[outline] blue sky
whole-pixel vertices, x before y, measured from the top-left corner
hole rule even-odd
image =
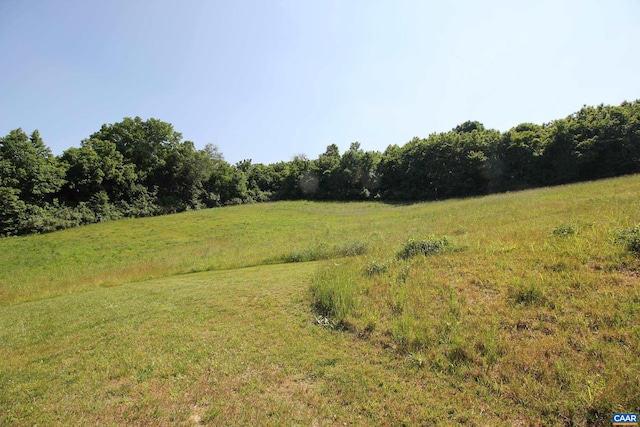
[[[334,142],[343,152],[355,140],[366,150],[384,150],[389,144],[403,144],[415,137],[446,131],[467,120],[479,120],[488,127],[504,131],[522,122],[544,123],[576,112],[582,105],[613,104],[640,99],[640,3],[636,0],[514,1],[294,0],[107,0],[0,0],[0,135],[19,127],[29,133],[36,128],[56,155],[80,143],[103,124],[119,122],[125,117],[156,118],[170,123],[199,149],[208,143],[216,143],[231,164],[246,158],[263,163],[282,161],[302,153],[314,159]]]

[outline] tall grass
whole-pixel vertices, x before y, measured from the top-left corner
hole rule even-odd
[[[315,296],[322,299],[324,312],[349,321],[354,332],[368,328],[372,342],[381,343],[414,365],[452,378],[461,388],[476,388],[484,395],[496,395],[524,411],[532,411],[542,424],[607,425],[612,411],[631,411],[640,406],[640,303],[640,260],[633,248],[638,229],[628,227],[638,220],[637,177],[588,184],[444,203],[451,211],[439,213],[438,206],[424,206],[426,233],[417,236],[413,229],[409,241],[380,245],[367,255],[332,269],[330,274],[319,272],[314,283]],[[454,235],[454,245],[464,249],[443,251],[452,240],[433,237],[434,231]],[[338,292],[340,299],[320,297]]]

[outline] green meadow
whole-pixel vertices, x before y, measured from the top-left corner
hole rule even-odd
[[[291,202],[264,203],[188,212],[167,216],[106,222],[48,234],[0,239],[0,425],[116,425],[278,425],[330,426],[354,425],[609,426],[612,412],[637,412],[640,408],[640,259],[632,244],[640,218],[640,175],[475,198],[415,204]]]

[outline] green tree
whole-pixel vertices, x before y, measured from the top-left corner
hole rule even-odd
[[[539,125],[528,123],[523,123],[511,129],[505,133],[498,144],[497,153],[500,181],[497,189],[504,190],[517,190],[534,187],[543,184],[545,179],[544,172],[543,155],[547,141],[546,128]]]
[[[37,130],[29,136],[20,129],[10,131],[8,135],[0,139],[0,236],[25,234],[51,230],[44,217],[49,216],[48,211],[64,181],[64,170],[50,150],[44,143]]]
[[[37,130],[29,136],[20,129],[10,131],[8,135],[0,139],[0,187],[10,188],[16,191],[18,198],[28,204],[43,206],[47,203],[51,202],[63,183],[64,170],[52,154],[50,149],[45,145]]]
[[[8,187],[0,187],[0,237],[23,234],[30,232],[30,230],[26,229],[25,224],[28,218],[28,214],[27,205],[19,197],[19,190]]]
[[[211,143],[203,150],[196,150],[193,143],[189,141],[182,142],[182,134],[174,130],[171,124],[152,118],[144,121],[139,117],[123,119],[120,123],[103,125],[99,131],[91,135],[90,140],[104,141],[115,145],[116,149],[122,156],[124,165],[133,165],[138,193],[142,192],[147,201],[154,200],[159,210],[166,213],[181,211],[185,209],[208,206],[214,203],[211,198],[215,197],[206,187],[211,178],[216,162],[221,162],[222,156],[217,147]]]
[[[460,130],[455,129],[447,133],[433,134],[425,139],[415,138],[403,147],[390,146],[382,156],[378,170],[381,181],[381,192],[384,198],[417,200],[426,199],[436,199],[484,194],[491,188],[491,180],[496,178],[493,169],[491,159],[495,157],[495,148],[501,136],[498,131],[484,129],[482,125],[475,122],[468,122],[474,125],[461,125]]]
[[[119,152],[123,155],[125,163],[134,165],[136,173],[140,182],[151,190],[163,179],[163,170],[170,152],[178,150],[182,139],[182,134],[176,132],[171,124],[153,118],[143,121],[140,117],[130,118],[126,117],[120,123],[110,124],[104,124],[99,131],[91,135],[90,139],[113,142]]]
[[[477,121],[467,121],[457,126],[453,129],[451,130],[455,133],[469,133],[475,131],[484,131],[485,129],[484,125],[481,123]]]
[[[574,122],[573,129],[576,144],[578,176],[581,180],[604,178],[624,174],[640,172],[640,103],[637,101],[633,103],[624,103],[619,106],[610,106],[600,105],[596,107],[584,107],[569,118]]]
[[[545,183],[554,185],[572,182],[578,180],[578,157],[577,142],[575,138],[575,133],[573,129],[575,123],[571,118],[565,119],[557,120],[550,125],[548,141],[543,152],[543,160],[546,177]]]
[[[118,150],[113,142],[96,139],[83,140],[80,148],[70,148],[63,153],[61,160],[67,165],[66,174],[66,183],[61,192],[62,197],[69,203],[76,205],[81,202],[89,202],[97,193],[105,193],[108,203],[125,202],[130,202],[134,196],[137,177],[134,164],[125,163],[123,155]]]
[[[165,152],[165,156],[162,167],[154,171],[154,186],[157,190],[158,203],[163,207],[165,212],[176,212],[188,209],[197,209],[206,205],[205,183],[210,177],[212,165],[212,161],[205,151],[197,151],[191,141],[177,144]]]
[[[313,163],[312,168],[313,174],[318,180],[318,192],[308,192],[308,195],[321,198],[330,199],[343,198],[344,186],[340,172],[340,162],[341,158],[338,146],[335,144],[330,144],[326,149],[324,153],[319,156],[317,160]]]
[[[284,177],[282,181],[282,187],[279,198],[291,200],[308,198],[312,198],[317,193],[319,185],[318,175],[313,161],[309,160],[305,154],[299,154],[294,156],[290,162],[286,162],[282,168],[282,173]]]
[[[207,205],[209,207],[244,203],[247,199],[248,194],[247,185],[247,179],[245,173],[225,161],[218,161],[213,166],[208,178],[204,183],[204,188],[208,197]]]
[[[405,174],[407,167],[405,163],[404,148],[396,144],[388,146],[382,154],[376,170],[379,181],[379,190],[383,199],[394,199],[401,200],[410,198],[410,192],[405,178]],[[412,141],[418,140],[417,136]]]
[[[376,152],[366,152],[362,149],[359,142],[355,142],[350,145],[349,150],[345,151],[340,160],[341,190],[343,198],[350,199],[366,199],[372,196],[372,194],[378,187],[378,177],[376,172],[377,166],[380,160],[380,154]]]

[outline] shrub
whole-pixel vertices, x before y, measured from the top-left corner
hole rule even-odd
[[[421,254],[427,256],[442,252],[446,248],[449,246],[449,241],[446,237],[438,238],[431,236],[430,239],[418,241],[414,239],[409,239],[397,255],[397,259],[403,259],[405,260],[417,256]]]

